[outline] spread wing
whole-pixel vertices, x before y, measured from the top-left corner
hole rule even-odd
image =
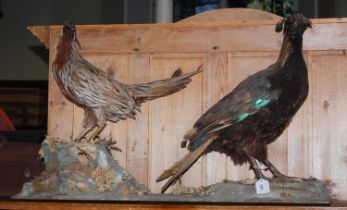
[[[194,149],[201,145],[204,138],[199,138],[202,136],[208,136],[212,135],[216,132],[220,131],[244,120],[253,115],[271,103],[277,100],[282,90],[271,87],[271,83],[266,76],[273,71],[272,68],[259,72],[249,77],[243,81],[231,92],[225,96],[201,116],[194,125],[194,134],[189,138],[190,142],[189,148]]]

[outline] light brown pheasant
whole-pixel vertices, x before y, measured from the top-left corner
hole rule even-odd
[[[84,129],[77,137],[74,141],[81,141],[90,132],[95,130],[86,141],[94,140],[106,126],[106,122],[110,121],[115,123],[128,117],[135,118],[136,112],[140,110],[140,107],[143,102],[174,93],[186,87],[191,81],[192,76],[201,72],[201,66],[195,71],[183,75],[180,69],[176,70],[171,78],[140,84],[125,84],[111,78],[104,72],[86,60],[79,52],[79,43],[77,37],[75,26],[73,22],[66,22],[63,28],[63,35],[57,47],[57,54],[53,66],[53,76],[65,97],[71,101],[84,109],[85,114],[83,123]]]

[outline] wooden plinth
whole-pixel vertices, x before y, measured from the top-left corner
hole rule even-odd
[[[52,210],[59,210],[63,209],[70,210],[97,210],[107,210],[116,209],[137,210],[142,209],[140,210],[154,209],[158,210],[163,209],[172,209],[183,210],[187,209],[204,210],[209,210],[213,209],[222,210],[244,210],[248,209],[263,210],[285,210],[289,209],[304,210],[336,210],[347,209],[347,201],[342,201],[334,202],[329,206],[287,206],[267,205],[263,206],[257,205],[210,205],[197,204],[199,205],[191,204],[165,204],[161,203],[157,204],[126,203],[108,202],[65,202],[43,201],[24,201],[6,200],[4,201],[0,201],[0,209],[10,209],[17,210],[21,209],[32,210],[36,210],[38,209],[43,210],[47,209]]]

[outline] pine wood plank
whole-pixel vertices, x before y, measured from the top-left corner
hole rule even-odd
[[[204,82],[202,87],[204,95],[203,108],[204,112],[206,111],[223,97],[229,92],[228,87],[228,55],[225,53],[208,53],[206,59],[206,67],[204,73]],[[203,182],[204,185],[210,185],[227,178],[227,171],[226,164],[227,162],[226,155],[215,152],[213,152],[203,156],[203,167],[204,171]]]
[[[137,113],[135,121],[131,119],[127,121],[128,125],[127,126],[127,153],[126,161],[127,159],[127,170],[132,174],[133,174],[138,182],[147,186],[148,184],[148,122],[149,108],[148,103],[144,103],[141,107],[141,113]],[[132,84],[137,83],[146,82],[150,81],[149,62],[149,54],[129,54],[128,69],[128,82]]]
[[[230,21],[195,23],[165,24],[116,25],[101,25],[95,26],[81,25],[77,26],[78,36],[81,42],[84,42],[83,51],[87,52],[110,53],[123,52],[121,53],[138,52],[215,52],[259,51],[274,51],[279,49],[282,39],[282,34],[274,32],[276,21],[272,20],[261,21],[248,20],[250,21]],[[342,50],[347,48],[347,19],[331,19],[323,20],[317,19],[313,21],[313,29],[306,31],[304,39],[304,50],[325,50],[338,49]],[[50,31],[60,31],[62,26],[50,26]],[[55,46],[54,42],[50,41],[50,45]],[[339,39],[336,39],[336,34],[339,34]],[[200,36],[203,31],[204,36]],[[59,35],[59,33],[54,34]]]
[[[345,160],[346,156],[347,134],[347,112],[346,108],[347,104],[347,92],[346,94],[347,74],[345,68],[347,64],[347,57],[344,52],[317,52],[312,57],[312,71],[313,71],[311,87],[312,95],[312,114],[312,140],[309,145],[313,147],[312,162],[312,175],[320,179],[330,179],[336,184],[334,191],[338,199],[346,198],[347,192],[347,180],[345,174],[347,174],[347,169]]]
[[[149,152],[149,187],[152,192],[160,192],[160,189],[164,182],[156,183],[155,180],[161,172],[169,167],[187,153],[187,150],[180,148],[180,143],[186,131],[190,129],[195,121],[201,114],[202,94],[201,90],[202,74],[193,77],[193,81],[189,84],[187,88],[167,97],[160,98],[149,102],[149,143],[150,147]],[[182,68],[183,72],[188,72],[192,71],[202,64],[203,54],[183,54],[152,54],[150,60],[150,79],[154,80],[171,77],[172,73],[178,68]],[[182,180],[184,185],[189,186],[197,186],[201,185],[201,167],[199,161],[195,166],[190,169],[185,175]],[[195,104],[194,107],[189,105]]]

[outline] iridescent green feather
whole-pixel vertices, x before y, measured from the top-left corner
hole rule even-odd
[[[267,105],[270,101],[269,99],[258,99],[255,103],[255,108],[258,109],[259,109]]]
[[[259,110],[260,109],[268,104],[269,104],[270,100],[268,99],[259,99],[255,102],[254,106],[255,110]],[[251,112],[243,112],[245,113],[241,113],[237,118],[236,122],[239,122],[243,120],[249,116],[253,114],[253,112],[249,113]]]

